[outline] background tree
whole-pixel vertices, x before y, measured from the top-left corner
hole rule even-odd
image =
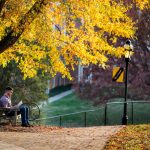
[[[47,79],[48,81],[49,77],[43,76],[42,75],[39,71],[37,75],[33,78],[29,78],[25,80],[23,80],[23,75],[20,71],[16,66],[17,66],[14,62],[10,62],[6,68],[4,68],[0,67],[0,87],[0,95],[2,96],[6,87],[8,86],[12,86],[14,90],[14,92],[12,100],[13,103],[17,103],[21,100],[24,102],[37,102],[35,103],[45,100],[47,100],[48,97],[46,93],[47,83]]]
[[[136,33],[136,35],[137,39],[133,41],[134,47],[134,54],[131,58],[131,61],[129,65],[129,69],[128,98],[132,99],[133,100],[149,100],[150,98],[150,60],[149,62],[150,54],[150,25],[149,27],[150,21],[150,10],[148,9],[141,11],[136,7],[134,5],[134,8],[128,12],[131,17],[137,22],[136,26],[138,29]],[[118,83],[112,82],[112,70],[114,65],[125,67],[125,63],[124,58],[119,59],[110,57],[109,66],[111,67],[109,67],[105,70],[95,65],[89,66],[93,69],[88,69],[87,74],[88,76],[91,72],[93,75],[93,80],[92,84],[88,83],[85,83],[85,81],[83,78],[83,83],[80,83],[80,86],[78,86],[78,93],[83,97],[87,96],[86,97],[95,102],[95,104],[104,103],[105,103],[110,99],[118,97],[124,97],[124,84],[122,83]],[[125,42],[125,40],[121,38],[120,37],[119,43]]]

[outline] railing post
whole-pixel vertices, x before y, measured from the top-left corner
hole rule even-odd
[[[107,125],[107,103],[105,106],[105,114],[104,125]]]
[[[84,112],[84,126],[86,127],[87,126],[86,121],[87,117],[86,119],[86,112]]]
[[[32,123],[38,124],[39,126],[40,119],[39,121],[35,119],[36,120]]]
[[[132,125],[134,123],[133,112],[133,102],[131,102],[131,106],[132,112],[131,110],[132,121]]]
[[[62,116],[60,116],[60,128],[62,125]]]

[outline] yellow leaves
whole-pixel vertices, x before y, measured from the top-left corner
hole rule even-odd
[[[141,150],[150,149],[150,142],[149,138],[150,134],[150,125],[131,125],[124,128],[114,135],[109,141],[106,145],[104,149],[105,150],[116,150],[120,149],[133,150]]]
[[[4,53],[0,54],[0,58],[1,62],[0,60],[0,65],[3,65],[1,66],[6,67],[9,62],[15,58],[15,54],[14,56],[13,51],[14,50],[10,49],[8,50],[6,51],[8,52],[2,52]]]
[[[148,0],[135,0],[135,2],[136,2],[138,7],[141,9],[147,8],[148,10],[150,7],[150,1]]]
[[[118,37],[130,38],[134,38],[135,30],[136,32],[135,24],[132,20],[126,13],[131,6],[125,6],[122,0],[118,2],[110,0],[79,0],[59,1],[52,0],[54,1],[49,2],[39,14],[37,18],[33,20],[31,24],[25,28],[25,30],[19,39],[17,43],[10,48],[10,50],[0,55],[1,65],[6,66],[9,61],[14,60],[17,62],[19,67],[25,75],[25,77],[33,77],[36,73],[38,69],[43,69],[44,72],[48,72],[54,76],[58,71],[65,76],[67,76],[71,78],[69,73],[70,67],[74,70],[74,66],[80,59],[82,64],[86,65],[92,63],[101,65],[103,68],[108,60],[107,56],[109,55],[117,57],[121,57],[124,53],[124,49],[121,47],[114,47],[114,46],[118,39]],[[4,20],[0,19],[0,40],[7,34],[6,31],[9,27],[15,29],[16,33],[20,32],[17,27],[18,23],[22,18],[27,11],[32,7],[36,0],[27,1],[25,0],[16,1],[12,0],[7,2],[2,12],[6,15],[3,19]],[[143,9],[143,7],[148,6],[148,0],[135,0],[138,6]],[[109,43],[110,40],[112,44]]]
[[[21,71],[24,75],[24,79],[28,77],[32,77],[31,78],[35,76],[36,76],[37,72],[35,64],[32,59],[25,58],[27,59],[23,60],[21,58],[21,60],[18,66],[21,70]]]

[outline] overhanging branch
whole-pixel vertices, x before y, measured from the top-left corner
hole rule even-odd
[[[48,0],[38,0],[32,7],[23,17],[20,21],[17,27],[13,29],[4,37],[3,38],[0,42],[0,53],[4,52],[6,50],[10,47],[13,46],[22,34],[27,26],[29,26],[33,20],[37,17],[43,7],[48,4]]]
[[[7,0],[0,0],[0,14],[2,10],[4,5]]]

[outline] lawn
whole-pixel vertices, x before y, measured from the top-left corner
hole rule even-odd
[[[111,138],[106,145],[104,149],[105,150],[150,150],[150,125],[130,125],[125,127],[115,135],[111,137]]]
[[[92,103],[84,99],[80,99],[77,95],[73,94],[71,94],[59,100],[49,104],[41,109],[43,110],[42,111],[41,118],[47,118],[49,117],[63,115],[73,113],[77,113],[78,114],[76,114],[68,115],[61,117],[62,121],[62,126],[85,126],[85,112],[90,110],[94,110],[100,108],[98,107],[94,107]],[[88,124],[86,125],[90,124],[92,118],[97,121],[99,117],[98,112],[99,110],[93,112],[92,111],[86,114],[87,121],[86,121]],[[60,125],[60,117],[55,117],[57,118],[43,120],[41,123],[41,124],[54,125]],[[77,112],[80,112],[78,113]]]
[[[64,97],[59,100],[52,103],[50,103],[46,106],[42,108],[42,112],[46,114],[45,115],[50,117],[51,116],[61,115],[71,113],[82,111],[88,111],[89,109],[93,109],[97,108],[93,106],[91,102],[87,101],[88,100],[81,99],[76,95],[75,94],[71,94],[69,95]]]
[[[49,104],[46,106],[42,108],[42,113],[41,118],[46,118],[51,117],[53,116],[54,118],[45,119],[40,123],[42,124],[62,126],[72,126],[77,127],[88,126],[109,125],[118,125],[122,124],[123,106],[125,105],[122,103],[111,103],[107,104],[107,112],[105,117],[105,107],[103,106],[94,107],[91,102],[82,99],[82,101],[77,95],[73,94],[71,94],[59,100]],[[134,103],[132,106],[132,103],[128,103],[128,118],[129,116],[128,123],[130,124],[134,123],[132,124],[150,123],[150,114],[149,116],[150,108],[150,103]],[[119,99],[115,98],[117,99],[113,99],[110,101],[117,101],[122,102],[125,100],[123,99]],[[76,114],[66,115],[67,114],[71,114],[69,113],[74,113]],[[54,117],[54,116],[56,116],[58,117]],[[133,112],[132,110],[133,107]],[[92,111],[89,110],[94,110]],[[76,112],[81,112],[79,113]]]
[[[131,103],[129,102],[127,106],[128,123],[129,124],[137,124],[146,123],[144,124],[150,123],[150,113],[149,115],[150,109],[150,103],[143,103],[145,102],[141,103]],[[118,125],[122,123],[122,117],[124,106],[124,104],[123,103],[111,103],[107,105],[107,124],[110,125]],[[120,102],[120,99],[115,99],[115,101],[119,101]]]

